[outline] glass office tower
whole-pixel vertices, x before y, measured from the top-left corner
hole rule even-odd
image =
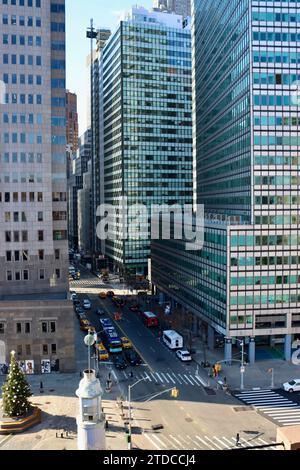
[[[197,175],[197,198],[199,203],[205,205],[205,244],[203,250],[195,255],[169,245],[171,259],[160,244],[153,244],[153,279],[158,288],[194,312],[196,316],[208,325],[209,337],[213,337],[215,330],[226,337],[225,356],[231,358],[232,344],[236,338],[245,338],[250,347],[248,352],[251,363],[255,360],[255,344],[283,345],[284,356],[288,361],[291,357],[293,340],[300,335],[299,254],[299,105],[296,83],[299,77],[300,4],[294,1],[273,2],[244,0],[195,0],[193,7],[194,111],[195,136],[194,147]],[[176,266],[184,265],[178,278]]]
[[[103,155],[99,156],[104,160],[104,203],[117,205],[119,197],[127,197],[129,207],[134,204],[146,204],[149,209],[152,204],[183,204],[192,202],[192,115],[191,32],[189,27],[183,29],[183,20],[181,16],[158,12],[151,12],[140,7],[134,7],[124,18],[104,48],[102,56],[101,73],[103,112]],[[138,274],[144,275],[147,271],[150,252],[150,238],[149,227],[145,228],[146,239],[107,240],[104,252],[118,270],[128,272],[134,276]],[[121,216],[116,223],[116,237],[123,233],[124,225]]]

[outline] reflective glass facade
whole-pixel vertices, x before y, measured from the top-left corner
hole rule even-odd
[[[206,240],[202,252],[190,255],[182,250],[174,254],[176,260],[171,282],[163,274],[170,262],[164,259],[160,244],[153,245],[153,278],[156,285],[192,310],[219,331],[230,337],[282,336],[289,337],[300,333],[299,250],[299,100],[295,83],[299,77],[299,24],[300,3],[293,1],[286,2],[238,0],[195,0],[193,33],[194,47],[194,107],[195,129],[194,154],[197,165],[197,198],[199,203],[205,204],[206,222]],[[207,236],[211,231],[216,234],[223,231],[226,242],[214,244],[214,251],[224,253],[220,270],[212,265],[213,272],[204,269],[208,262],[207,252],[212,248]],[[189,257],[191,261],[182,282],[177,283],[176,267]],[[188,296],[205,298],[198,306]],[[215,318],[211,320],[212,305],[216,309]],[[205,279],[200,281],[200,273],[205,273]]]
[[[150,208],[150,204],[183,204],[192,202],[192,88],[191,65],[191,30],[182,28],[182,18],[178,16],[178,28],[168,24],[170,15],[161,13],[149,13],[146,9],[135,8],[126,21],[122,21],[118,29],[110,39],[103,51],[103,84],[104,194],[105,203],[115,205],[121,196],[127,196],[129,206],[136,204],[145,204]],[[135,272],[144,273],[148,266],[148,258],[150,254],[150,240],[146,226],[145,240],[108,240],[105,247],[106,255],[117,265]],[[118,219],[116,226],[117,235],[123,232],[122,220]]]

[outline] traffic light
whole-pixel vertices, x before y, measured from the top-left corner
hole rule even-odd
[[[179,396],[179,390],[177,388],[173,388],[171,392],[172,399],[173,398],[178,398]]]

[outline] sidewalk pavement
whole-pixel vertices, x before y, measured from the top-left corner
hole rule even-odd
[[[300,378],[300,366],[294,365],[290,362],[279,359],[271,359],[267,360],[258,361],[253,365],[249,364],[245,365],[244,384],[246,390],[256,388],[267,389],[271,388],[272,382],[272,376],[271,369],[274,369],[274,388],[281,388],[283,383],[296,378]],[[211,383],[214,383],[216,388],[218,381],[224,381],[224,376],[230,390],[240,390],[241,376],[240,370],[241,364],[241,354],[233,350],[233,359],[235,359],[231,366],[222,363],[222,370],[220,376],[215,379],[211,378]],[[224,348],[219,348],[212,351],[206,348],[204,352],[203,342],[197,337],[193,343],[193,348],[196,352],[193,357],[196,363],[201,367],[201,363],[206,360],[210,363],[211,367],[206,369],[208,377],[212,374],[212,369],[213,365],[220,361],[224,361]]]

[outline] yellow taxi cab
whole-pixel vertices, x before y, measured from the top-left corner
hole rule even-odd
[[[87,331],[89,327],[90,324],[88,320],[87,319],[83,319],[81,320],[80,321],[80,329],[83,331]]]
[[[121,339],[122,343],[124,349],[131,349],[133,346],[131,341],[126,337],[122,337]]]
[[[107,296],[106,292],[100,292],[99,297],[101,299],[106,299],[107,297]]]
[[[109,359],[109,355],[107,351],[102,342],[97,342],[95,346],[99,356],[99,360],[102,361],[107,361]]]

